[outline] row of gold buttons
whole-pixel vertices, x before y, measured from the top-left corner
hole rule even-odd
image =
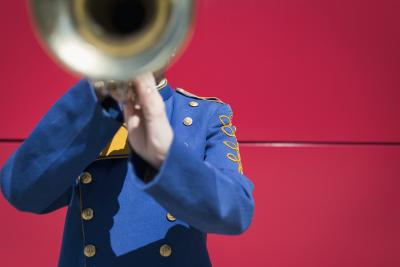
[[[160,248],[160,255],[164,257],[169,257],[172,253],[172,248],[171,246],[167,244],[163,244]],[[185,117],[183,121],[183,124],[186,126],[191,126],[193,123],[193,119],[190,117]],[[166,216],[168,221],[172,222],[176,221],[176,219],[172,214],[168,212]],[[194,107],[198,107],[199,105],[199,103],[195,101],[190,101],[189,104],[189,106]]]
[[[183,121],[183,124],[186,126],[191,126],[193,123],[193,119],[190,117],[185,117]],[[195,101],[190,101],[189,104],[189,106],[194,107],[198,107],[199,105],[199,103]]]
[[[160,248],[160,255],[164,257],[169,257],[172,253],[172,248],[171,246],[167,244],[163,244]],[[185,126],[189,126],[193,124],[193,119],[190,117],[185,117],[183,121],[183,123]],[[168,212],[166,216],[168,221],[172,222],[176,221],[176,219],[172,214]],[[190,101],[189,104],[189,106],[194,107],[198,107],[199,105],[199,103],[195,101]]]
[[[163,244],[160,248],[160,255],[164,257],[168,257],[171,256],[172,252],[172,248],[171,246],[167,244]],[[177,221],[176,220],[176,219],[172,214],[168,212],[166,216],[167,220],[171,222]]]
[[[81,218],[86,221],[93,219],[94,215],[94,210],[90,208],[85,208],[84,210],[81,206]],[[91,257],[95,256],[96,252],[96,246],[92,244],[86,244],[83,251],[85,256],[87,257]],[[88,172],[84,172],[79,178],[80,182],[83,184],[87,185],[92,183],[93,179],[92,175]]]
[[[81,215],[82,219],[86,221],[93,219],[94,215],[94,210],[90,208],[86,208],[82,210]],[[84,255],[87,257],[91,257],[95,256],[96,252],[96,248],[95,245],[91,244],[87,244],[84,248]],[[160,255],[164,257],[168,257],[172,255],[172,248],[171,246],[167,244],[163,244],[160,248]],[[93,178],[91,174],[87,172],[84,172],[79,178],[80,182],[84,184],[90,184],[93,180]],[[168,221],[172,222],[176,221],[176,219],[172,214],[168,212],[166,216]]]

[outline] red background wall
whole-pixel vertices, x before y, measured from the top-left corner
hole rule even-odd
[[[168,74],[171,83],[200,95],[217,96],[232,105],[240,142],[245,174],[254,181],[256,205],[254,223],[244,235],[232,237],[211,235],[209,242],[210,252],[215,266],[295,267],[340,266],[345,267],[400,266],[400,198],[398,192],[400,185],[400,107],[399,103],[400,67],[400,2],[396,0],[338,0],[334,1],[312,0],[269,0],[227,1],[201,0],[198,7],[197,24],[193,39],[184,55],[171,69]],[[53,63],[38,45],[31,30],[25,1],[8,1],[0,11],[1,37],[0,42],[2,87],[0,94],[0,165],[12,153],[54,101],[64,93],[78,78],[69,74]],[[0,266],[55,266],[60,248],[61,234],[65,210],[44,216],[31,215],[17,212],[0,198]]]

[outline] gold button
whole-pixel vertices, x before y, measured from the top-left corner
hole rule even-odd
[[[176,219],[171,213],[167,213],[167,216],[166,216],[168,220],[172,222],[176,221]]]
[[[195,101],[191,101],[190,103],[189,101],[189,106],[194,107],[200,106],[199,105],[199,103]]]
[[[188,126],[192,125],[193,121],[194,120],[190,117],[186,117],[183,121],[184,125]]]
[[[160,249],[160,255],[163,257],[167,257],[171,256],[172,252],[172,250],[171,246],[170,246],[166,244],[165,244],[161,246]]]
[[[84,172],[79,178],[82,183],[85,184],[89,184],[91,183],[93,179],[91,174],[87,172]]]
[[[89,208],[87,208],[83,210],[81,214],[82,218],[82,219],[86,220],[90,220],[94,217],[94,213],[93,209]]]
[[[84,255],[87,257],[93,257],[96,253],[96,247],[94,245],[88,244],[90,245],[86,245],[84,248]]]

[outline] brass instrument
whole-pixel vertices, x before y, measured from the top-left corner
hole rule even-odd
[[[156,71],[167,66],[176,50],[182,48],[184,42],[191,31],[194,9],[194,0],[30,0],[32,15],[38,34],[44,45],[58,61],[72,71],[96,81],[113,80],[123,92],[127,87],[128,81],[137,75],[149,71]]]

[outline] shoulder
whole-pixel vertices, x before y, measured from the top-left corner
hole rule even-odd
[[[184,89],[180,88],[176,88],[176,92],[181,95],[187,98],[193,99],[194,100],[207,101],[214,102],[222,104],[226,104],[219,98],[215,97],[211,97],[199,96]]]
[[[217,115],[218,116],[222,114],[227,115],[232,115],[232,110],[230,105],[217,97],[208,97],[200,96],[188,91],[188,90],[177,87],[175,90],[177,98],[177,102],[178,102],[191,109],[194,107],[197,109],[201,110],[201,113],[205,113],[209,116],[213,116]]]

